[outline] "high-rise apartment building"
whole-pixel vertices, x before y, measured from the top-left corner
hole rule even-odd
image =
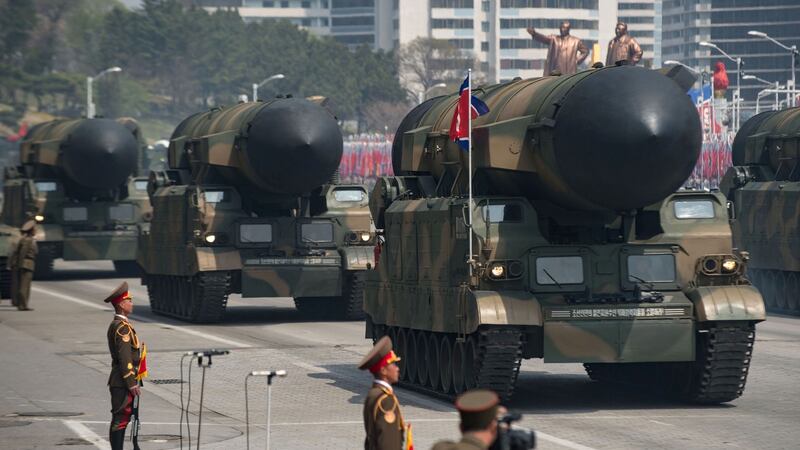
[[[698,45],[703,40],[715,45],[735,59],[739,57],[744,63],[742,71],[770,82],[778,82],[784,85],[791,77],[790,52],[762,37],[748,35],[748,31],[760,31],[788,46],[800,46],[800,0],[663,0],[662,35],[662,60],[677,60],[692,67],[710,72],[713,64],[721,60],[726,66],[730,83],[727,96],[730,100],[736,81],[736,64],[715,49]],[[765,87],[761,82],[750,80],[740,80],[743,100],[751,102],[755,99],[758,91]]]
[[[572,34],[583,39],[589,48],[598,42],[600,54],[595,58],[603,62],[608,42],[613,36],[618,16],[631,22],[628,27],[645,49],[645,60],[653,61],[653,30],[654,0],[641,0],[637,2],[626,0],[254,0],[195,0],[196,4],[211,9],[219,7],[236,7],[245,21],[285,19],[316,34],[330,36],[348,46],[367,45],[376,49],[392,50],[419,37],[443,39],[462,51],[472,53],[481,63],[481,69],[490,81],[500,81],[520,77],[542,76],[547,47],[532,40],[525,29],[530,26],[545,34],[557,34],[561,21],[568,20],[572,23]]]
[[[627,24],[629,34],[637,40],[643,51],[643,56],[641,64],[646,67],[657,67],[661,64],[657,57],[660,57],[660,48],[656,44],[656,6],[661,2],[658,0],[618,0],[618,20]]]

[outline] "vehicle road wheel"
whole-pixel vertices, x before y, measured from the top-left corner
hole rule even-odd
[[[398,355],[401,359],[398,363],[400,370],[400,381],[407,381],[408,367],[408,334],[406,328],[399,328],[397,332],[397,341],[394,345]]]
[[[474,389],[477,385],[477,344],[474,335],[468,337],[464,345],[464,358],[463,365],[464,369],[463,374],[465,391],[467,390]]]
[[[796,272],[789,272],[788,281],[786,287],[786,292],[787,306],[790,312],[794,314],[800,313],[800,275]]]
[[[786,295],[787,293],[786,286],[787,288],[787,273],[784,271],[776,271],[774,291],[775,301],[776,306],[778,310],[785,311],[788,309],[787,300],[788,300]]]
[[[453,371],[452,346],[452,341],[447,334],[443,334],[440,339],[439,352],[439,375],[442,393],[451,394],[453,385],[452,379]]]
[[[427,339],[428,344],[427,347],[427,357],[426,359],[428,371],[428,387],[438,391],[440,388],[440,371],[439,364],[440,360],[439,353],[439,347],[440,343],[437,334],[433,332],[429,332]]]
[[[464,380],[466,349],[466,343],[457,341],[454,344],[452,354],[452,390],[457,395],[465,391]]]
[[[416,338],[415,337],[417,351],[415,365],[416,365],[417,383],[423,387],[427,385],[428,374],[426,360],[428,352],[427,350],[428,344],[426,333],[421,330],[415,330]]]

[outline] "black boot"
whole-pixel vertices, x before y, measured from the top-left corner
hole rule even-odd
[[[110,442],[112,450],[123,450],[125,435],[125,429],[115,431],[110,431]]]

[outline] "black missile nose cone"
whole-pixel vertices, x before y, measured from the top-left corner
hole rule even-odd
[[[79,185],[92,189],[109,189],[114,188],[125,182],[128,177],[136,171],[138,151],[136,140],[130,131],[124,126],[111,119],[86,119],[72,131],[62,157],[63,167],[69,178]]]
[[[282,194],[299,194],[306,193],[327,182],[339,166],[343,148],[343,140],[338,124],[329,112],[317,104],[301,99],[290,98],[278,100],[265,106],[250,123],[247,142],[247,154],[251,167],[260,179],[262,185],[271,192]]]
[[[701,148],[701,127],[697,111],[686,94],[671,80],[655,71],[627,66],[598,70],[577,84],[565,98],[556,115],[555,145],[558,150],[556,157],[559,169],[570,187],[586,199],[598,205],[615,210],[635,209],[661,200],[679,188],[693,170]]]

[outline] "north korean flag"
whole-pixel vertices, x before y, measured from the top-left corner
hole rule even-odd
[[[482,101],[471,94],[470,75],[468,74],[460,88],[459,95],[459,99],[454,112],[450,127],[449,135],[454,141],[458,142],[460,147],[465,150],[469,150],[469,116],[466,114],[471,114],[472,120],[489,112],[488,106]]]

